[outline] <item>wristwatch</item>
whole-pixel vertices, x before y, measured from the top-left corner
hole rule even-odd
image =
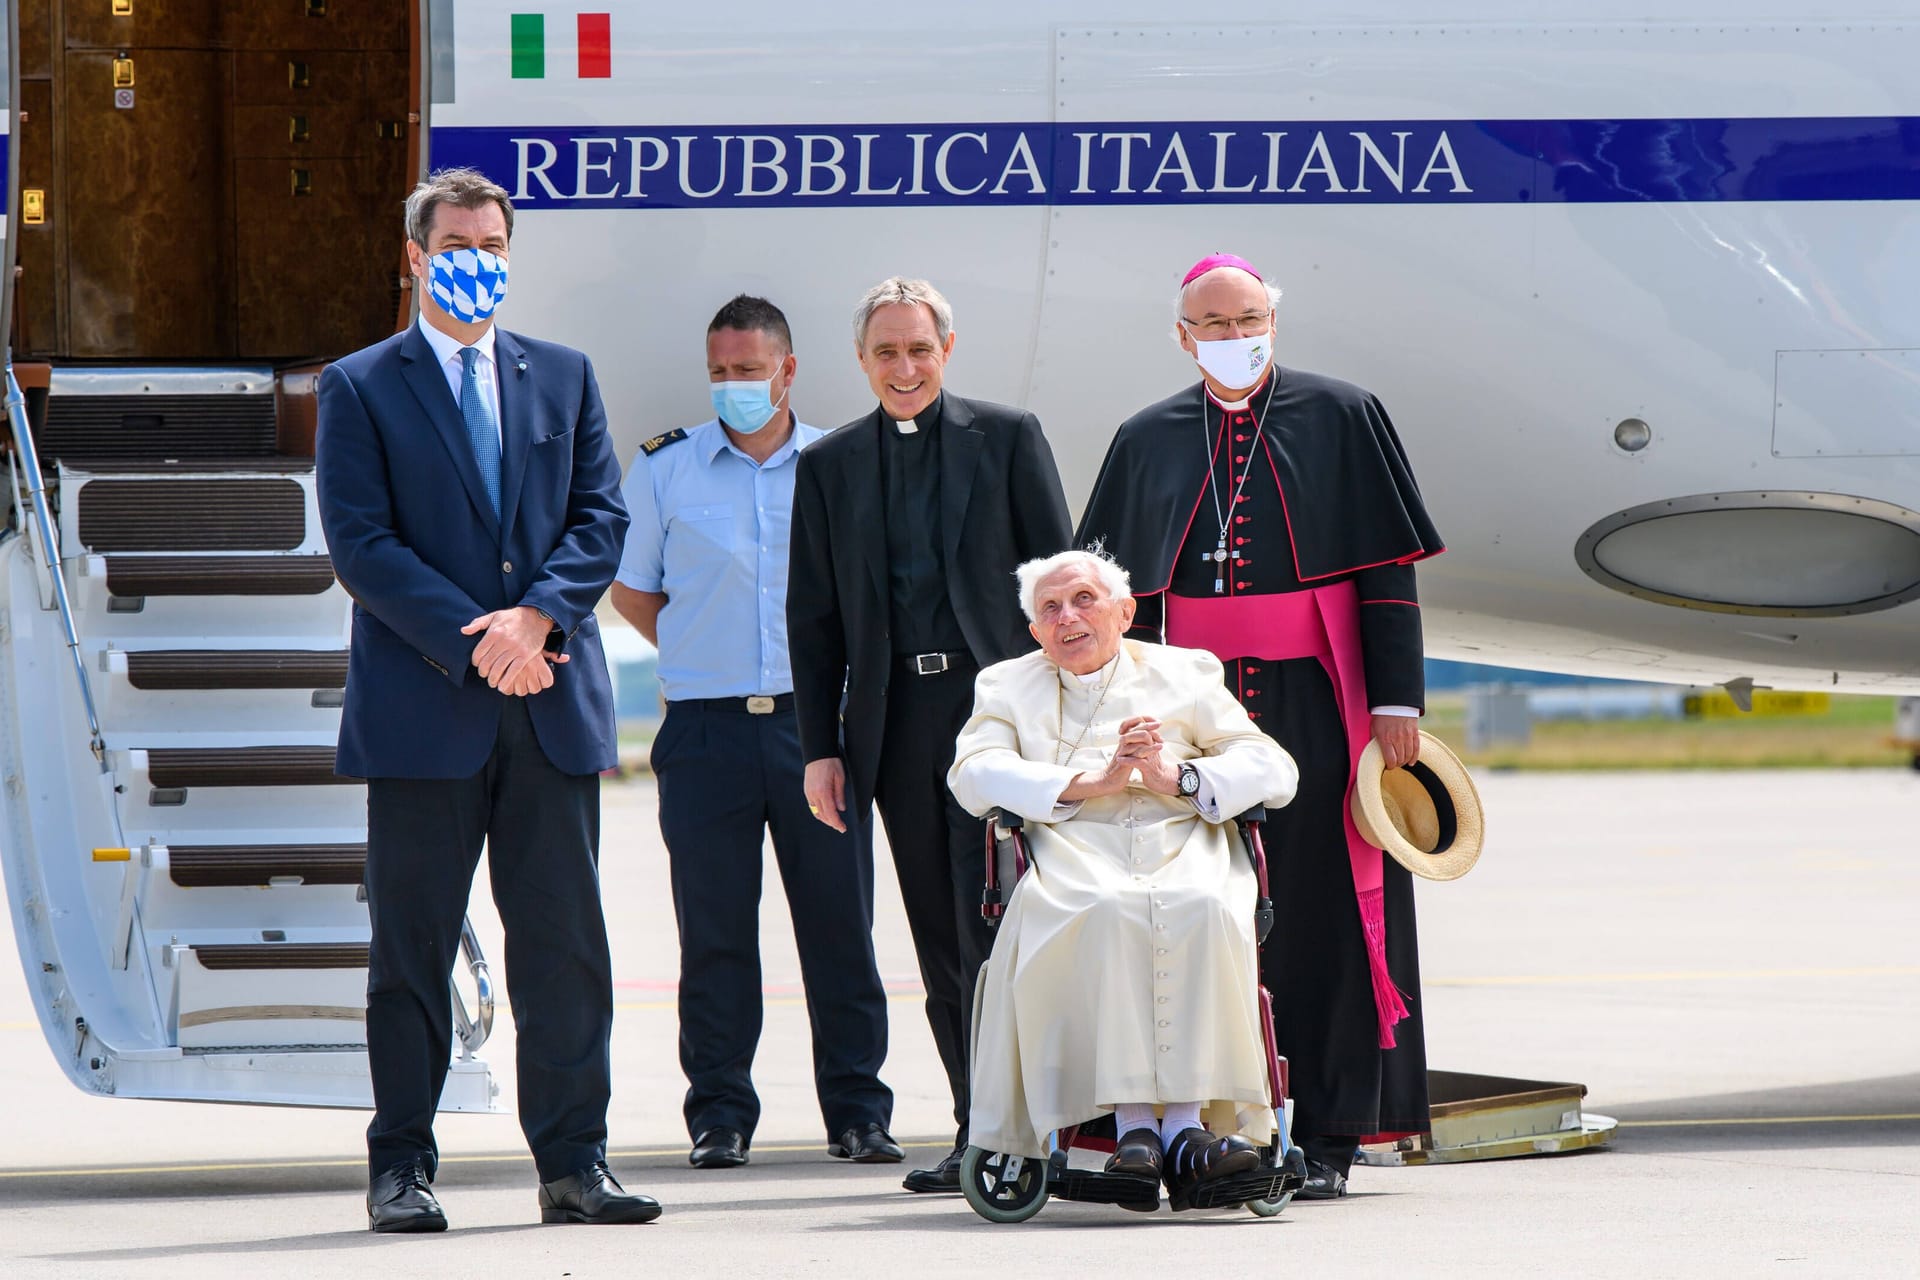
[[[1201,779],[1198,769],[1190,762],[1184,762],[1179,766],[1178,787],[1180,795],[1190,799],[1196,796],[1200,788]]]

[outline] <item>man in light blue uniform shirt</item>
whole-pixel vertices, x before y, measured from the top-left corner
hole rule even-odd
[[[825,433],[798,422],[787,402],[797,367],[786,317],[771,302],[743,295],[723,305],[707,330],[708,370],[716,419],[644,441],[623,486],[632,522],[611,598],[617,610],[657,647],[667,713],[652,750],[680,939],[680,1060],[690,1085],[684,1106],[695,1168],[743,1165],[761,1109],[749,1075],[763,1018],[758,926],[764,834],[769,827],[793,919],[812,1032],[816,1087],[832,1155],[866,1163],[898,1163],[903,1153],[888,1133],[893,1096],[877,1075],[886,1053],[887,1009],[872,950],[872,854],[864,822],[836,832],[807,811],[786,634],[789,533],[798,451]]]

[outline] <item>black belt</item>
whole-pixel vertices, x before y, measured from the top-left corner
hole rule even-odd
[[[706,710],[736,712],[759,715],[789,712],[793,707],[793,696],[790,692],[777,695],[762,695],[700,699],[682,699],[670,701],[670,706],[684,706]]]
[[[971,654],[968,650],[951,651],[896,655],[898,662],[914,674],[925,676],[941,674],[953,668],[964,667],[970,668],[975,665]]]

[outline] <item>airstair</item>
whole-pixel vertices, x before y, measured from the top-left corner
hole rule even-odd
[[[351,602],[332,574],[320,527],[312,460],[276,453],[277,376],[263,369],[53,371],[36,452],[19,393],[10,393],[12,530],[0,544],[0,845],[18,944],[47,1038],[74,1083],[91,1092],[124,1096],[328,1106],[370,1106],[364,1016],[369,927],[363,892],[365,786],[332,773],[345,679]],[[491,1026],[493,992],[471,927],[462,939],[467,972],[451,993],[459,1037],[441,1108],[491,1111],[497,1090],[477,1053]]]

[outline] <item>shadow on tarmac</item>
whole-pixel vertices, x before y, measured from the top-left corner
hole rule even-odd
[[[1854,1081],[1658,1100],[1612,1107],[1597,1104],[1592,1108],[1619,1120],[1622,1126],[1612,1145],[1617,1151],[1667,1154],[1741,1152],[1823,1148],[1920,1147],[1920,1072]]]

